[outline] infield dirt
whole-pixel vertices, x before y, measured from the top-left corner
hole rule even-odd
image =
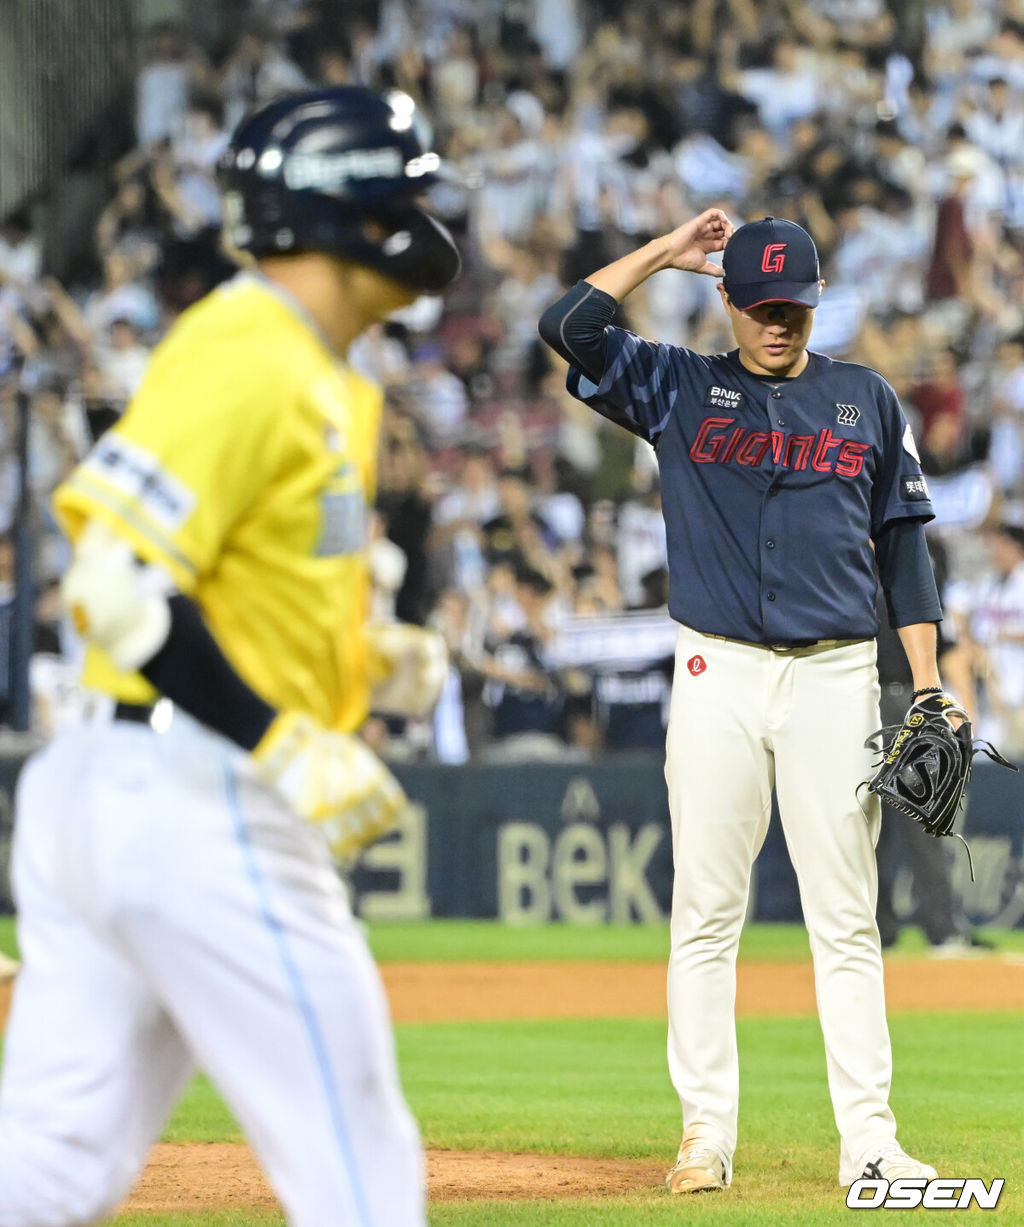
[[[656,1017],[665,1014],[665,969],[662,963],[593,962],[392,963],[381,966],[396,1023],[557,1018]],[[659,1185],[664,1165],[658,1162],[524,1154],[435,1151],[428,1153],[428,1182],[431,1199],[460,1200],[493,1197],[495,1187],[507,1198],[548,1198],[610,1195]],[[238,1143],[156,1145],[142,1181],[122,1209],[135,1211],[204,1210],[219,1208],[271,1208],[277,1203],[249,1150]],[[895,1011],[1024,1009],[1024,960],[989,957],[972,960],[893,959],[887,963],[886,986],[888,1009]],[[812,973],[809,964],[747,961],[738,966],[737,1013],[747,1016],[801,1016],[816,1012]],[[6,1020],[11,988],[0,986],[0,1029]]]

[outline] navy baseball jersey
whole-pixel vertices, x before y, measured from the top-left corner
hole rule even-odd
[[[697,631],[766,644],[874,636],[878,629],[875,607],[876,583],[871,544],[888,524],[901,519],[930,520],[933,514],[910,429],[892,387],[874,370],[813,353],[800,376],[783,380],[754,375],[741,364],[737,351],[707,357],[684,348],[645,341],[624,329],[605,329],[605,372],[596,385],[576,367],[569,368],[568,390],[589,406],[653,444],[658,455],[669,550],[671,615]]]

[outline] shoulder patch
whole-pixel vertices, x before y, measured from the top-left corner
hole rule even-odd
[[[848,404],[836,403],[837,412],[837,421],[839,425],[851,426],[855,426],[861,414],[859,407],[853,404]]]
[[[924,476],[902,476],[901,481],[901,492],[904,499],[908,501],[918,501],[927,500],[930,496]]]
[[[157,457],[139,445],[112,430],[100,438],[90,455],[83,462],[79,472],[95,477],[108,491],[118,496],[120,511],[134,503],[167,533],[175,533],[191,515],[196,505],[196,496],[183,482],[161,466]]]
[[[707,390],[705,405],[711,407],[735,410],[740,408],[745,398],[744,393],[737,390],[716,385],[711,385]]]

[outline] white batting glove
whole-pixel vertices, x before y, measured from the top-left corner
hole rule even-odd
[[[370,661],[371,695],[371,709],[375,712],[412,717],[425,717],[435,706],[440,696],[448,671],[448,651],[443,637],[437,632],[413,625],[396,622],[392,623],[373,623],[367,626],[366,635]]]
[[[359,738],[329,730],[304,714],[287,712],[277,716],[252,754],[259,774],[275,789],[299,817],[323,828],[332,853],[338,860],[349,860],[393,827],[409,801],[384,763]]]

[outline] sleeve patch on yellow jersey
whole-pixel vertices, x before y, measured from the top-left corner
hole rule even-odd
[[[106,488],[111,488],[124,497],[125,501],[135,506],[166,533],[175,533],[195,510],[196,497],[182,482],[162,468],[156,457],[136,444],[114,433],[108,433],[102,437],[82,466],[82,472],[94,474]]]
[[[314,552],[319,557],[354,554],[364,550],[368,540],[368,514],[364,493],[360,490],[344,492],[326,492],[321,497],[321,535]]]

